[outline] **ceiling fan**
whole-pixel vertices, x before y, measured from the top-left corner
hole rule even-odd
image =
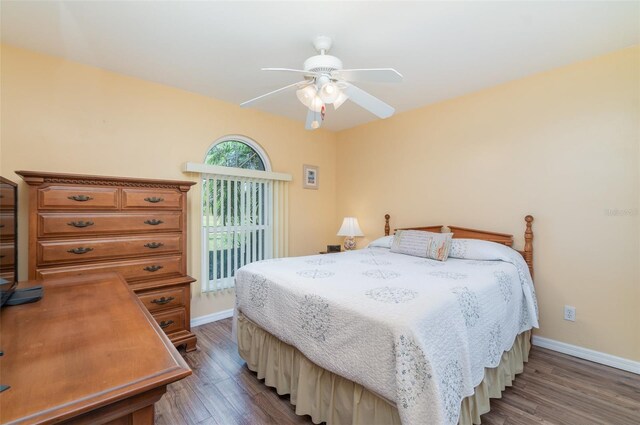
[[[302,74],[305,79],[241,103],[240,107],[246,107],[268,96],[284,91],[296,89],[297,99],[308,108],[305,128],[311,130],[319,128],[324,118],[327,104],[333,104],[334,109],[338,109],[346,100],[350,100],[368,111],[381,118],[387,118],[393,115],[395,111],[393,107],[352,84],[351,81],[361,81],[391,83],[401,82],[403,78],[399,72],[392,68],[358,69],[342,69],[342,62],[339,58],[327,54],[332,45],[331,37],[319,36],[313,40],[313,45],[319,54],[311,57],[304,61],[304,70],[284,68],[262,68],[263,71],[277,71]]]

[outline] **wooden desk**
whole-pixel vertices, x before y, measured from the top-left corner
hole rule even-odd
[[[0,358],[0,381],[12,388],[0,394],[0,424],[47,424],[56,423],[97,425],[154,424],[154,405],[166,391],[166,385],[192,374],[190,369],[153,318],[119,275],[114,273],[104,273],[41,281],[36,283],[44,283],[44,298],[37,303],[4,308],[0,314],[0,344],[5,355]]]

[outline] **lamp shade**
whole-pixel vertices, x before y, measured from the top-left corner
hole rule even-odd
[[[329,104],[333,103],[337,99],[341,93],[340,89],[338,87],[335,83],[329,82],[324,85],[319,91],[318,94],[322,101]]]
[[[321,112],[323,107],[324,107],[324,103],[320,97],[316,95],[312,100],[309,106],[308,107],[309,109],[315,112]]]
[[[305,87],[296,91],[297,98],[299,99],[302,104],[309,108],[311,107],[312,103],[316,97],[316,93],[317,91],[315,85],[309,85]]]
[[[348,96],[342,91],[340,91],[337,98],[336,99],[333,103],[334,109],[338,110],[337,109],[348,99]]]
[[[358,224],[357,218],[353,217],[345,217],[341,226],[337,234],[339,236],[345,236],[349,237],[360,236],[364,236],[364,235]]]

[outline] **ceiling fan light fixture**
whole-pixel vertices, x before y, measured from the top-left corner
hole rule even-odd
[[[309,108],[311,108],[313,102],[317,97],[316,95],[317,91],[314,85],[309,85],[305,87],[296,91],[297,98],[302,104]]]
[[[337,97],[333,102],[334,109],[337,110],[348,98],[348,97],[343,91],[339,90],[339,93]]]
[[[319,96],[315,96],[312,101],[310,105],[308,106],[312,111],[317,112],[321,112],[324,106],[324,102],[322,100]]]
[[[331,104],[337,100],[341,93],[341,91],[335,83],[330,82],[323,85],[319,92],[319,96],[325,104],[326,103]]]
[[[303,80],[280,88],[241,103],[240,107],[247,107],[267,97],[286,91],[296,90],[296,95],[299,100],[307,109],[307,117],[305,121],[305,128],[310,130],[321,127],[324,120],[327,104],[332,104],[336,110],[347,100],[382,119],[392,116],[395,111],[393,107],[351,83],[355,81],[391,83],[400,83],[403,78],[399,72],[392,68],[376,68],[344,69],[341,59],[326,53],[331,49],[332,39],[326,36],[315,37],[313,44],[318,54],[306,59],[302,69],[282,68],[262,68],[263,71],[272,71],[292,73],[303,76]],[[321,118],[316,117],[319,112]]]

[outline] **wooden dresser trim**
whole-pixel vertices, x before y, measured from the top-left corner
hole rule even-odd
[[[196,184],[196,182],[188,181],[180,181],[136,178],[130,177],[121,177],[86,175],[59,173],[32,171],[25,171],[22,170],[14,172],[19,175],[30,185],[41,185],[45,183],[75,184],[84,185],[97,185],[152,188],[173,188],[177,187],[186,192],[191,186]]]
[[[136,381],[132,381],[130,385],[125,385],[114,387],[102,392],[91,394],[91,401],[87,402],[88,398],[74,401],[54,408],[38,412],[28,417],[22,418],[18,421],[9,422],[7,425],[27,423],[40,423],[44,421],[55,423],[59,421],[63,421],[104,407],[114,403],[120,401],[151,391],[156,387],[163,387],[171,383],[182,379],[192,374],[190,368],[187,373],[181,368],[177,366]],[[156,402],[160,399],[165,391],[158,395]],[[125,391],[120,391],[125,388]]]

